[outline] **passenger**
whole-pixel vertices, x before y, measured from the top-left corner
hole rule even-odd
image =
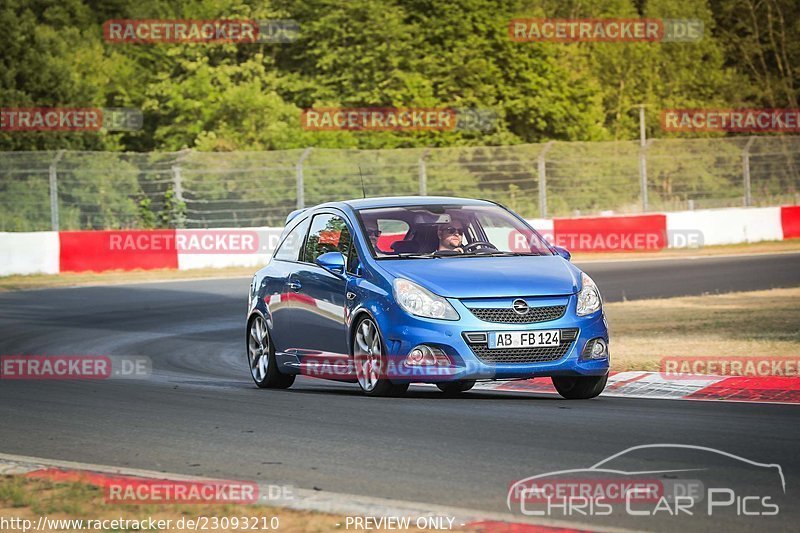
[[[366,232],[369,239],[373,247],[377,251],[383,251],[378,248],[378,238],[380,237],[381,233],[377,225],[377,221],[372,222],[365,222]]]

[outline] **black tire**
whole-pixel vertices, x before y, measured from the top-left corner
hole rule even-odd
[[[248,363],[251,376],[256,384],[260,388],[287,389],[295,382],[295,375],[281,373],[278,368],[274,349],[265,320],[260,316],[254,316],[248,323],[246,344],[247,348]]]
[[[459,381],[437,383],[438,389],[447,395],[456,395],[467,391],[473,388],[475,384],[475,380],[463,380]]]
[[[358,321],[353,332],[352,352],[353,362],[355,366],[358,384],[365,395],[374,397],[397,396],[404,394],[409,387],[409,383],[395,384],[385,377],[381,377],[388,368],[385,344],[375,321],[369,316],[365,316]]]
[[[596,397],[601,394],[605,387],[608,379],[608,374],[601,376],[560,376],[552,377],[553,384],[559,394],[566,399],[588,399]]]

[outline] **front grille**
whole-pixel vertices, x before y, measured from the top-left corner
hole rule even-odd
[[[567,305],[550,306],[530,307],[528,312],[522,316],[511,308],[470,308],[470,311],[479,319],[487,322],[498,323],[525,324],[535,323],[549,321],[557,319],[564,315]]]
[[[562,342],[559,346],[547,347],[540,347],[497,349],[489,349],[487,343],[469,343],[468,333],[464,334],[473,353],[485,363],[539,363],[556,361],[568,353],[579,333],[578,328],[561,329]]]

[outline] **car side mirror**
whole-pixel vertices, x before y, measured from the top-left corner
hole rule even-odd
[[[571,259],[571,253],[565,248],[557,246],[554,246],[554,248],[558,254],[559,255],[568,261],[572,260]]]
[[[337,275],[343,275],[345,270],[345,256],[340,252],[327,252],[316,258],[316,264]]]

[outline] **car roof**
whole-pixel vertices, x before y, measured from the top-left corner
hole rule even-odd
[[[484,200],[454,197],[426,196],[404,196],[402,197],[383,197],[356,199],[331,203],[334,204],[339,203],[344,204],[355,210],[375,208],[418,206],[447,204],[464,205],[493,205],[490,201]]]

